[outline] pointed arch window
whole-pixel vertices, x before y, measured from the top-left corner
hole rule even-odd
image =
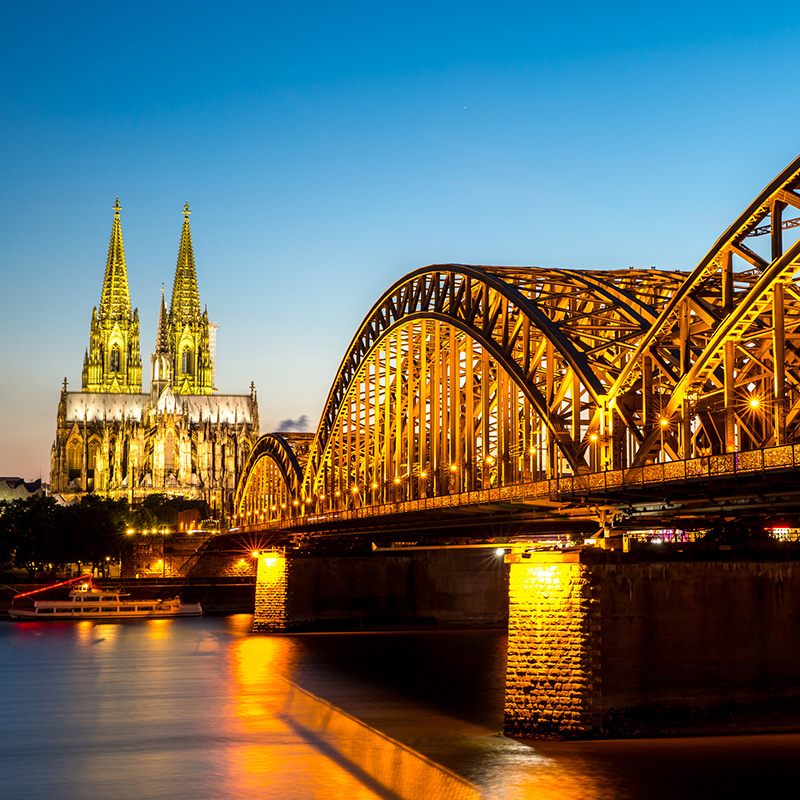
[[[119,372],[121,363],[120,353],[120,349],[118,345],[114,344],[111,349],[110,356],[110,366],[109,368],[111,372]]]
[[[192,356],[190,348],[184,347],[182,354],[182,362],[181,360],[183,374],[192,374]]]
[[[67,447],[67,458],[68,480],[72,480],[77,477],[80,477],[82,466],[82,442],[79,440],[72,440]]]
[[[164,463],[164,468],[166,472],[174,471],[175,467],[175,438],[172,431],[168,431],[165,438]]]

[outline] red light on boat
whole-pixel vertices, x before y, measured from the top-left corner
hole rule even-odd
[[[15,595],[13,599],[28,596],[40,592],[66,585],[81,580],[88,579],[91,584],[92,574],[86,574],[75,578],[48,586],[44,587],[28,592]]]

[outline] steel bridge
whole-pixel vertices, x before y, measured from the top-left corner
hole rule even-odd
[[[315,434],[289,441],[278,434],[264,435],[248,458],[236,491],[234,520],[242,528],[304,532],[465,523],[468,519],[571,520],[576,528],[608,527],[650,515],[657,526],[674,514],[691,520],[709,509],[756,503],[761,496],[770,508],[800,507],[794,488],[800,465],[800,220],[790,217],[800,209],[800,157],[769,184],[720,237],[693,271],[567,269],[436,264],[415,270],[392,285],[368,312],[341,361]]]

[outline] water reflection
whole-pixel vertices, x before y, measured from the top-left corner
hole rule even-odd
[[[356,779],[343,761],[314,745],[292,725],[286,713],[286,694],[278,675],[287,678],[480,786],[492,800],[600,799],[659,800],[668,798],[781,796],[800,779],[800,735],[695,738],[691,739],[569,743],[511,740],[498,735],[502,721],[503,637],[496,632],[377,634],[276,637],[249,634],[250,615],[225,618],[96,623],[91,621],[0,623],[0,677],[4,690],[0,729],[2,796],[30,800],[80,797],[149,800],[276,798],[355,800],[378,796],[374,787]]]

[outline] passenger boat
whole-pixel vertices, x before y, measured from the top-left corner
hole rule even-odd
[[[118,589],[105,589],[91,585],[91,575],[82,577],[15,596],[8,612],[12,619],[39,620],[66,620],[99,619],[112,620],[196,616],[203,615],[200,603],[183,604],[179,596],[169,599],[130,599],[130,594]],[[33,600],[33,607],[15,608],[16,601],[34,594],[71,583],[78,580],[83,581],[71,589],[67,600]]]

